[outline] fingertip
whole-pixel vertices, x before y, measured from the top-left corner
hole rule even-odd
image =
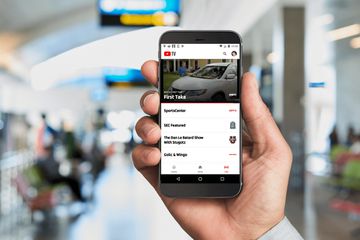
[[[145,142],[149,144],[156,144],[159,140],[161,136],[161,132],[159,127],[151,118],[147,117],[141,117],[143,118],[139,119],[135,126],[135,129],[140,138]]]
[[[144,141],[149,144],[154,144],[158,143],[159,140],[161,136],[161,132],[159,127],[158,125],[154,125],[149,131],[145,132],[143,136],[144,136]]]
[[[132,153],[132,157],[134,165],[138,170],[140,170],[147,167],[151,167],[155,166],[159,163],[160,159],[160,152],[158,148],[154,147],[152,147],[141,144],[134,149]]]
[[[243,79],[242,87],[241,91],[241,98],[243,113],[243,117],[245,121],[246,124],[254,120],[271,114],[269,114],[269,110],[264,103],[260,94],[258,87],[256,78],[254,74],[252,73],[245,73]]]
[[[154,60],[147,60],[141,67],[141,71],[143,75],[147,80],[147,81],[156,86],[157,86],[157,80],[158,74],[157,72],[158,62]]]
[[[245,88],[247,86],[255,87],[254,88],[258,89],[258,85],[255,74],[251,73],[252,72],[248,72],[243,75],[243,88],[245,84]]]
[[[277,145],[277,149],[280,146],[279,141],[274,141],[274,136],[278,137],[278,139],[282,139],[281,133],[276,125],[271,113],[269,109],[263,101],[261,96],[259,90],[256,78],[254,74],[249,73],[244,74],[242,86],[241,91],[241,100],[242,106],[243,118],[247,127],[249,131],[252,142],[261,143],[265,143],[273,145]]]
[[[244,73],[243,77],[246,78],[255,78],[255,74],[254,74],[251,72],[248,72]]]
[[[155,147],[151,147],[146,154],[146,156],[144,156],[144,160],[145,160],[148,166],[155,166],[159,163],[160,159],[160,151],[159,149]]]
[[[158,114],[159,106],[160,102],[160,98],[158,93],[157,92],[153,92],[153,93],[146,96],[143,101],[142,108],[144,112],[150,115],[154,115]]]
[[[248,72],[243,75],[241,91],[242,104],[244,108],[245,112],[248,112],[245,110],[250,110],[250,112],[254,112],[251,110],[253,106],[256,106],[262,103],[260,95],[257,84],[257,82],[256,78],[254,74]]]

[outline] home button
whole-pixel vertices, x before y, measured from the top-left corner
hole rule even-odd
[[[201,181],[203,180],[202,177],[198,177],[198,181],[202,182]]]

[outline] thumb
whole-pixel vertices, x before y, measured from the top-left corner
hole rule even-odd
[[[269,110],[262,100],[261,96],[260,96],[255,76],[250,73],[245,73],[242,80],[241,97],[241,101],[244,121],[246,126],[248,130],[257,152],[260,154],[269,149],[280,148],[283,144],[287,145],[271,114]]]

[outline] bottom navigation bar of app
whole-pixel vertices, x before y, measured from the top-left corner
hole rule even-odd
[[[160,177],[161,182],[164,183],[240,183],[240,175],[233,175],[235,174],[227,175],[178,175],[162,174]]]

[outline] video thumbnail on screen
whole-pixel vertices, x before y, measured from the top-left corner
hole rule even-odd
[[[190,59],[186,60],[182,59],[173,59],[169,60],[162,60],[163,74],[163,83],[162,87],[163,93],[163,99],[166,101],[185,101],[218,102],[227,102],[238,98],[238,78],[237,61],[230,59]]]

